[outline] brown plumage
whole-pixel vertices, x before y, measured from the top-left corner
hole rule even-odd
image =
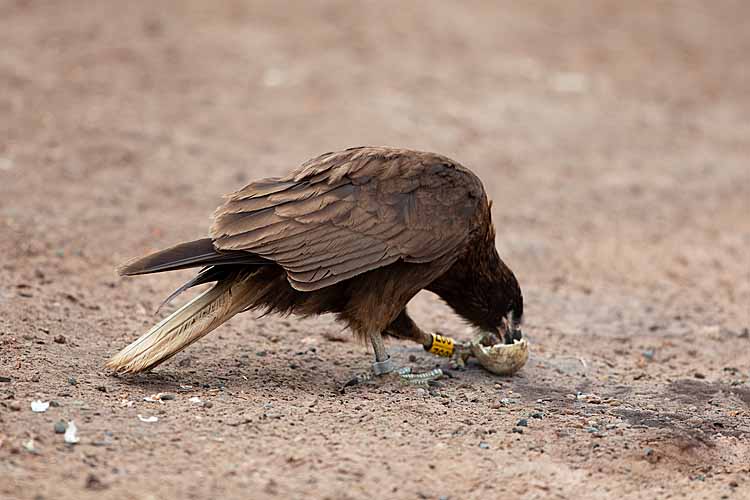
[[[134,372],[153,368],[240,311],[250,310],[307,315],[336,313],[358,337],[372,340],[378,362],[387,360],[380,334],[425,342],[426,335],[409,318],[404,307],[415,294],[424,288],[439,295],[462,317],[484,331],[501,331],[507,316],[519,324],[523,314],[523,300],[516,278],[496,253],[489,203],[480,180],[471,171],[442,155],[401,149],[365,147],[325,154],[311,160],[287,176],[256,181],[234,193],[216,211],[208,238],[190,242],[132,261],[119,269],[124,276],[203,266],[201,272],[177,291],[203,283],[216,282],[215,287],[182,307],[112,359],[108,365],[117,371]]]

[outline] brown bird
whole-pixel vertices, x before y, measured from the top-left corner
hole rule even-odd
[[[303,315],[333,313],[350,327],[356,337],[370,340],[376,357],[371,370],[377,376],[395,371],[384,344],[383,336],[414,340],[435,354],[452,355],[453,340],[422,331],[407,314],[406,305],[423,288],[435,293],[469,323],[510,343],[521,337],[520,326],[523,316],[523,297],[515,276],[498,255],[495,245],[495,231],[491,221],[491,204],[478,177],[455,161],[434,153],[382,147],[361,147],[320,155],[284,177],[258,180],[227,196],[226,202],[216,210],[208,238],[188,242],[131,261],[119,269],[120,274],[129,276],[202,266],[201,271],[166,300],[191,287],[214,281],[215,285],[174,312],[112,358],[107,365],[118,372],[140,372],[157,366],[237,314],[246,310]]]

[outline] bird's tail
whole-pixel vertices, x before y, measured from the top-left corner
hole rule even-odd
[[[109,360],[107,367],[117,372],[128,373],[136,373],[150,369],[165,361],[209,333],[236,314],[247,308],[252,300],[250,279],[240,276],[234,275],[219,281],[210,289],[195,298],[164,319]]]

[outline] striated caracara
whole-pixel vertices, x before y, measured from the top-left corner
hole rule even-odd
[[[208,238],[188,242],[130,261],[118,270],[127,276],[198,267],[202,270],[173,295],[200,284],[215,282],[214,286],[174,312],[112,358],[107,365],[118,372],[139,372],[155,367],[205,335],[236,314],[248,310],[305,315],[335,313],[359,338],[371,341],[376,356],[371,371],[377,376],[395,371],[383,341],[384,336],[415,340],[436,354],[452,354],[452,339],[423,332],[411,319],[404,307],[422,289],[436,293],[460,316],[484,332],[509,344],[521,338],[520,325],[523,315],[523,299],[516,277],[497,254],[488,198],[478,177],[455,161],[434,153],[382,147],[361,147],[319,155],[285,177],[258,180],[230,195],[215,213]]]

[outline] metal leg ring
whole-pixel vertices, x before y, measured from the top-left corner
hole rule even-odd
[[[389,356],[386,360],[382,361],[377,361],[372,364],[372,372],[376,375],[383,375],[392,372],[395,368],[393,364],[392,360]]]

